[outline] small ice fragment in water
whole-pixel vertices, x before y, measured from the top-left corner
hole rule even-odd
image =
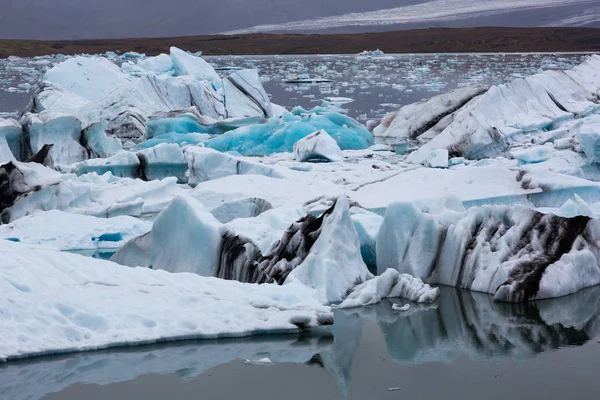
[[[251,360],[247,359],[243,362],[246,364],[251,365],[271,365],[272,363],[270,359],[268,358],[261,358],[263,359],[255,360]]]
[[[387,389],[389,390],[387,391],[391,392],[403,390],[399,387],[392,387]]]
[[[406,305],[401,306],[398,304],[393,304],[392,306],[392,310],[395,311],[400,311],[402,312],[407,311],[410,309],[410,305],[408,304],[404,304]]]

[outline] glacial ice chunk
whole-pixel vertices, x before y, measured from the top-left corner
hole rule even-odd
[[[189,75],[200,81],[204,80],[209,81],[220,79],[214,68],[207,63],[204,59],[192,55],[176,47],[170,47],[170,57],[177,76],[184,76]]]
[[[18,121],[11,119],[4,119],[0,118],[0,165],[15,160],[20,160],[22,152],[21,145],[23,135],[23,131],[21,125]]]
[[[122,149],[121,141],[117,138],[106,136],[107,123],[101,122],[100,123],[96,123],[84,129],[82,133],[82,143],[88,151],[92,157],[105,158],[113,156]]]
[[[232,156],[209,148],[199,147],[188,147],[185,152],[185,156],[189,171],[189,184],[194,187],[203,182],[231,175],[262,175],[275,178],[283,178],[283,175],[278,172],[275,168],[258,162],[255,162]]]
[[[310,252],[301,264],[291,271],[286,280],[285,285],[297,281],[317,290],[320,299],[325,304],[341,302],[346,296],[349,290],[357,284],[364,282],[372,277],[360,254],[360,243],[349,212],[348,199],[344,196],[340,196],[330,215],[325,216],[319,237],[311,248]]]
[[[141,268],[128,268],[109,262],[57,251],[36,249],[26,245],[0,240],[0,306],[5,312],[0,313],[0,362],[21,358],[78,351],[105,349],[111,347],[190,339],[207,339],[241,337],[268,333],[299,332],[301,328],[293,322],[302,319],[304,329],[331,322],[333,317],[330,308],[322,305],[317,298],[315,291],[302,285],[252,285],[189,274],[177,274]]]
[[[582,125],[579,128],[579,134],[577,135],[581,149],[592,163],[600,163],[600,116],[593,116],[584,120]]]
[[[323,130],[320,130],[305,137],[294,144],[294,155],[295,159],[302,162],[313,161],[325,161],[330,162],[343,160],[343,155],[340,148],[334,139],[329,136],[327,132]]]
[[[524,164],[537,163],[542,162],[546,160],[551,156],[552,150],[549,146],[537,146],[531,148],[511,151],[511,156],[518,160],[520,164]]]
[[[448,211],[436,214],[419,211],[410,204],[396,204],[389,205],[377,239],[377,260],[379,272],[391,267],[402,273],[408,273],[428,283],[451,286],[494,294],[495,300],[516,302],[558,297],[574,293],[583,288],[600,284],[600,255],[594,244],[600,232],[600,220],[582,216],[568,218],[538,212],[523,206],[491,206],[475,207],[463,212]]]
[[[349,308],[367,306],[379,303],[385,298],[402,298],[419,303],[433,303],[439,296],[439,288],[433,288],[419,279],[406,274],[401,274],[394,269],[388,269],[384,273],[356,286],[342,303],[337,306],[339,308]]]
[[[373,144],[373,137],[362,125],[347,116],[330,112],[322,114],[312,114],[301,116],[295,116],[289,113],[285,113],[282,117],[269,119],[266,123],[257,125],[247,126],[228,132],[207,142],[207,146],[222,152],[231,151],[236,151],[244,155],[267,155],[280,152],[292,152],[295,143],[312,133],[323,129],[334,139],[342,150],[356,150],[365,149]]]
[[[430,129],[436,126],[442,119],[458,110],[471,100],[485,92],[488,87],[478,86],[473,86],[462,88],[416,103],[405,106],[394,112],[387,114],[381,121],[378,126],[373,129],[374,136],[381,137],[391,137],[401,139],[416,139]]]
[[[350,209],[352,219],[359,239],[361,251],[361,256],[371,272],[376,273],[376,239],[381,225],[383,221],[383,217],[371,212],[354,207]]]
[[[179,182],[186,182],[187,163],[182,150],[177,144],[172,144],[162,143],[151,148],[140,150],[136,154],[140,161],[140,168],[139,172],[140,178],[147,181],[163,179],[167,177],[176,177]]]
[[[91,173],[95,173],[101,175],[110,172],[113,176],[117,177],[136,178],[138,169],[140,165],[139,159],[135,154],[125,150],[121,150],[111,157],[86,160],[69,166],[61,166],[61,171],[66,172],[71,172],[80,175]]]
[[[188,196],[178,196],[159,215],[154,222],[151,232],[129,242],[114,255],[111,260],[120,264],[133,267],[138,266],[155,269],[160,269],[172,272],[190,272],[206,277],[215,276],[218,265],[221,240],[219,229],[221,223],[214,218],[198,200]]]
[[[115,64],[103,57],[74,57],[66,60],[46,72],[42,80],[66,89],[76,95],[89,101],[95,101],[99,100],[115,90],[127,84],[131,80]]]
[[[438,149],[432,151],[427,157],[426,162],[428,167],[435,168],[448,168],[449,164],[448,155],[448,150],[444,149]]]
[[[223,90],[227,114],[227,118],[240,118],[258,116],[269,118],[273,116],[273,112],[269,96],[265,91],[261,81],[260,81],[257,70],[246,69],[232,73],[230,76],[223,80]]]
[[[69,164],[88,159],[88,155],[86,149],[80,144],[81,130],[81,122],[76,118],[70,115],[51,111],[44,111],[38,114],[27,113],[21,120],[27,141],[33,154],[37,153],[46,144],[53,144],[50,154],[56,164]]]

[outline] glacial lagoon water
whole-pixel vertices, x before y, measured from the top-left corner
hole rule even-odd
[[[344,105],[350,116],[364,123],[369,119],[378,118],[405,105],[461,87],[478,84],[487,85],[498,84],[551,69],[568,69],[580,63],[585,54],[401,54],[373,57],[346,55],[247,56],[215,56],[206,58],[224,76],[238,68],[258,68],[266,90],[272,96],[272,101],[289,109],[298,106],[309,108],[320,105],[324,98],[341,97],[354,100]],[[59,62],[64,61],[65,56],[51,56],[34,59],[13,58],[0,60],[0,116],[17,116],[27,104],[33,91],[46,69]],[[321,78],[330,82],[310,84],[286,83],[286,79]],[[124,62],[122,58],[112,60],[118,63]]]
[[[147,400],[172,399],[307,399],[471,399],[542,398],[546,399],[587,398],[597,393],[597,378],[600,372],[600,288],[596,287],[565,298],[526,304],[494,303],[489,295],[444,288],[438,303],[426,306],[412,304],[409,312],[394,312],[390,300],[373,307],[336,311],[334,327],[302,336],[268,336],[237,340],[189,342],[76,354],[19,361],[0,366],[0,399],[42,399],[54,400],[143,398]]]
[[[302,335],[257,337],[239,340],[188,342],[39,358],[0,365],[0,399],[51,399],[58,400],[143,398],[147,400],[200,398],[299,399],[407,399],[586,398],[596,394],[600,366],[600,288],[592,288],[562,299],[515,305],[496,303],[487,295],[444,288],[437,304],[426,306],[412,304],[409,312],[394,312],[390,300],[370,308],[336,311],[334,327]],[[497,84],[546,69],[564,69],[580,63],[584,54],[541,54],[513,55],[491,54],[487,55],[388,55],[381,57],[333,56],[236,56],[207,58],[224,74],[234,68],[258,68],[273,101],[289,108],[298,105],[308,108],[318,105],[325,97],[346,97],[354,100],[344,105],[352,116],[363,122],[372,118],[378,118],[400,106],[460,87],[475,84]],[[16,116],[26,105],[45,68],[65,58],[59,56],[37,59],[0,60],[0,116]],[[314,84],[287,84],[285,79],[321,77],[332,82]],[[88,256],[106,258],[111,253],[97,252]]]

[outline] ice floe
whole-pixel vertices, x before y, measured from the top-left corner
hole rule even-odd
[[[40,355],[99,349],[118,346],[200,338],[241,337],[258,334],[296,332],[301,328],[331,322],[330,309],[323,306],[313,290],[299,284],[292,284],[282,287],[275,285],[252,285],[189,274],[174,274],[142,268],[129,268],[107,261],[95,260],[82,256],[32,248],[27,245],[0,240],[1,267],[0,329],[3,339],[0,345],[0,361]]]

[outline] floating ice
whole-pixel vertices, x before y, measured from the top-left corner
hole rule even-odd
[[[430,303],[436,300],[439,295],[439,289],[430,287],[419,279],[406,274],[401,274],[394,269],[389,269],[382,274],[354,287],[348,296],[337,308],[348,308],[372,305],[380,302],[385,298],[394,298],[398,297],[421,303]]]
[[[302,285],[251,285],[188,274],[171,274],[165,271],[124,267],[113,263],[55,251],[34,249],[26,245],[0,240],[0,322],[0,361],[51,354],[108,348],[109,347],[191,339],[207,339],[223,337],[241,337],[259,334],[293,332],[323,323],[331,323],[332,316],[328,307],[322,306],[314,291]]]
[[[489,206],[473,208],[462,213],[451,211],[434,214],[418,211],[413,205],[397,203],[389,206],[377,239],[377,256],[378,272],[393,268],[403,273],[408,273],[429,283],[458,287],[493,294],[496,300],[516,302],[565,296],[587,287],[600,284],[600,256],[594,243],[600,231],[599,220],[580,216],[565,218],[550,214],[542,214],[522,206]]]
[[[41,150],[45,144],[53,144],[50,154],[54,162],[58,164],[69,164],[87,159],[88,155],[86,149],[80,144],[81,130],[81,122],[76,118],[66,114],[49,111],[44,111],[38,114],[26,114],[21,121],[27,142],[32,153],[34,154]]]
[[[536,163],[541,162],[547,160],[550,156],[552,149],[547,146],[538,146],[531,148],[511,151],[511,156],[518,160],[521,164]]]
[[[360,245],[356,231],[349,213],[348,199],[343,195],[337,201],[335,206],[331,212],[324,220],[319,237],[311,248],[309,253],[303,262],[290,272],[286,280],[286,284],[293,282],[299,282],[316,289],[322,302],[328,304],[342,301],[352,287],[372,277],[360,254]]]
[[[448,150],[444,149],[439,149],[437,150],[433,150],[428,156],[426,160],[427,166],[434,168],[448,168],[449,164],[448,157]]]
[[[591,56],[583,63],[569,71],[548,71],[526,78],[519,78],[510,83],[492,87],[485,93],[469,102],[453,114],[452,120],[441,131],[433,129],[433,139],[407,158],[412,162],[423,162],[431,150],[445,148],[449,150],[452,156],[464,156],[477,159],[496,156],[506,150],[508,145],[532,136],[543,134],[562,122],[586,115],[599,108],[595,101],[595,94],[600,88],[600,56]]]
[[[116,249],[122,246],[128,241],[151,230],[152,223],[131,217],[123,216],[105,219],[91,216],[72,214],[54,210],[31,214],[5,225],[0,225],[0,239],[11,239],[20,243],[35,245],[49,246],[63,251],[68,250]]]
[[[450,115],[462,107],[471,100],[485,92],[488,88],[480,86],[471,86],[473,87],[460,88],[454,91],[427,99],[421,102],[405,106],[394,112],[387,114],[373,130],[373,135],[381,137],[390,137],[408,139],[415,139],[440,123],[446,117]]]
[[[193,198],[185,196],[175,198],[160,214],[155,221],[150,233],[130,241],[113,256],[111,260],[120,264],[133,267],[138,266],[155,269],[161,269],[171,272],[191,272],[205,277],[215,276],[218,263],[221,239],[219,232],[220,223],[210,214],[200,202]]]
[[[334,139],[329,136],[327,132],[323,130],[320,130],[305,137],[294,144],[294,158],[301,162],[314,161],[325,161],[327,162],[342,161],[343,157],[342,151]]]
[[[207,146],[220,151],[236,151],[245,155],[266,155],[279,152],[292,152],[294,143],[316,131],[323,129],[334,139],[342,150],[352,150],[364,149],[373,144],[372,135],[359,123],[344,115],[329,112],[321,114],[311,114],[303,116],[297,116],[287,113],[283,117],[269,119],[266,124],[247,126],[226,133],[207,142]]]
[[[21,142],[22,142],[23,134],[22,127],[18,121],[11,119],[0,119],[0,165],[15,160],[20,159],[22,155]]]
[[[214,68],[201,58],[192,55],[176,47],[170,47],[170,57],[177,76],[191,76],[198,80],[204,80],[211,81],[219,79],[219,77]]]
[[[223,90],[228,118],[240,118],[258,116],[269,118],[273,116],[273,112],[268,94],[265,91],[256,70],[241,70],[233,73],[223,81]]]
[[[182,150],[177,144],[171,144],[163,143],[151,148],[138,151],[136,154],[140,161],[140,178],[147,181],[152,180],[159,180],[168,177],[176,177],[179,182],[186,182],[187,163]]]
[[[203,182],[231,175],[245,175],[249,174],[262,175],[275,178],[284,178],[275,168],[259,163],[232,156],[209,148],[197,147],[188,147],[185,152],[185,156],[189,170],[189,184],[194,187]]]

